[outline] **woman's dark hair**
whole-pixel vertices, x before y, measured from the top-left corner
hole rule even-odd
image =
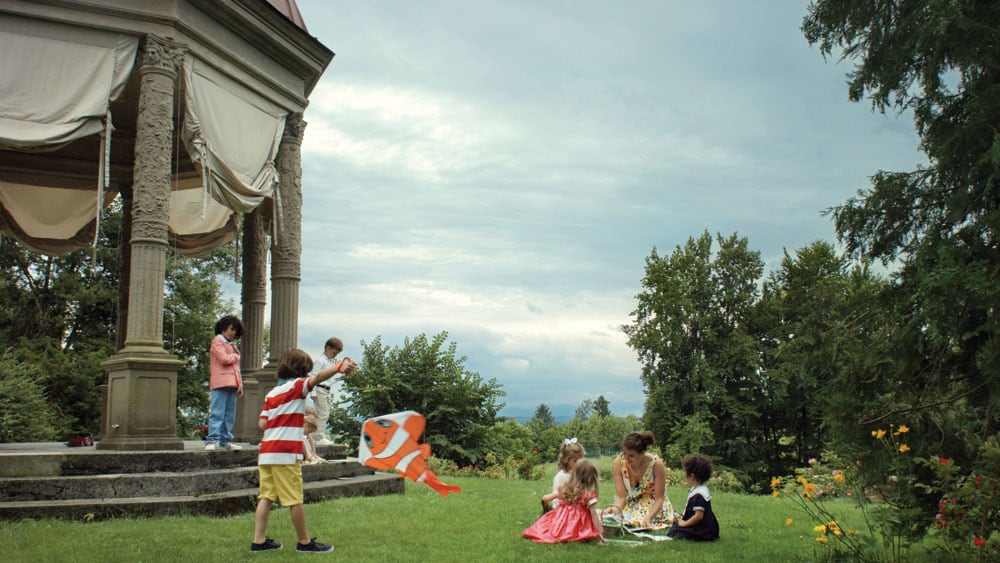
[[[645,431],[641,432],[631,432],[626,435],[623,440],[622,445],[623,450],[627,449],[639,453],[644,453],[650,445],[655,444],[655,439],[653,433],[649,431]]]
[[[237,339],[242,337],[243,331],[243,327],[240,319],[234,315],[227,315],[218,320],[214,328],[216,335],[222,334],[220,333],[231,325],[235,330],[235,336]]]
[[[278,379],[294,379],[306,376],[313,369],[313,361],[307,353],[299,349],[289,349],[283,353],[279,361],[277,369],[277,375]]]
[[[706,457],[699,454],[692,454],[685,457],[682,464],[685,474],[694,476],[700,483],[705,483],[711,476],[713,468],[711,461]]]

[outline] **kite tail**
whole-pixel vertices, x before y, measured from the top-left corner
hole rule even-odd
[[[457,486],[453,486],[445,484],[439,480],[434,473],[426,469],[423,474],[416,481],[423,482],[443,496],[446,496],[450,493],[456,493],[461,492],[461,488]]]

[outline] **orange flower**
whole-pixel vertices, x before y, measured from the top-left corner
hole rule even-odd
[[[772,477],[770,484],[771,488],[774,489],[778,488],[781,484],[781,479],[778,477]]]
[[[812,496],[815,492],[817,488],[816,484],[810,483],[806,483],[804,486],[804,495],[808,498],[812,498]]]
[[[843,484],[845,482],[845,478],[843,474],[841,473],[837,473],[833,474],[833,476],[834,480],[839,484]]]
[[[877,429],[879,430],[872,431],[872,436],[879,440],[884,438],[885,434],[886,436],[886,431],[883,429]]]
[[[908,426],[904,424],[901,424],[898,428],[896,434],[901,434],[906,433],[910,430]]]
[[[785,522],[786,526],[792,526],[794,523],[794,519],[792,518],[788,518]]]
[[[905,443],[901,443],[899,447],[899,452],[901,453],[905,453],[909,451],[910,451],[910,447]]]

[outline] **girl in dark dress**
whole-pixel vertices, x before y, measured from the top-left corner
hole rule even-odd
[[[700,541],[707,541],[719,539],[719,525],[711,506],[711,493],[705,484],[711,476],[712,470],[712,465],[710,460],[703,456],[695,454],[686,457],[683,462],[683,467],[687,483],[692,487],[687,498],[687,502],[683,516],[675,513],[675,522],[668,532],[668,536],[675,538],[684,538]]]

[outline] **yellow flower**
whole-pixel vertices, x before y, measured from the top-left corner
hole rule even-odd
[[[910,451],[910,447],[905,443],[901,443],[899,447],[899,452],[901,453],[905,453],[909,451]]]
[[[828,542],[828,538],[824,535],[825,536],[820,536],[815,538],[815,541],[819,543],[824,543],[824,544]]]
[[[771,496],[773,497],[777,497],[781,494],[779,490],[776,489],[772,491]]]
[[[821,524],[814,527],[814,532],[821,533],[825,534],[827,531],[827,526],[822,524]]]
[[[884,438],[886,431],[883,429],[877,429],[879,430],[872,431],[872,436],[879,440]]]
[[[842,536],[842,532],[839,528],[833,530],[833,534],[836,536]]]
[[[807,484],[807,480],[804,476],[800,475],[796,478],[797,482],[803,485]]]
[[[816,484],[810,483],[806,483],[804,486],[804,494],[807,498],[811,498],[815,492],[817,488]]]
[[[774,489],[778,488],[781,484],[781,479],[777,477],[772,477],[770,484],[771,488]]]
[[[786,526],[792,526],[794,523],[794,519],[792,518],[788,518],[785,522]]]
[[[835,473],[833,476],[834,480],[839,484],[843,484],[845,482],[845,478],[843,474],[839,473]]]
[[[908,426],[904,424],[902,424],[898,427],[897,432],[897,434],[901,434],[906,433],[910,430]]]

